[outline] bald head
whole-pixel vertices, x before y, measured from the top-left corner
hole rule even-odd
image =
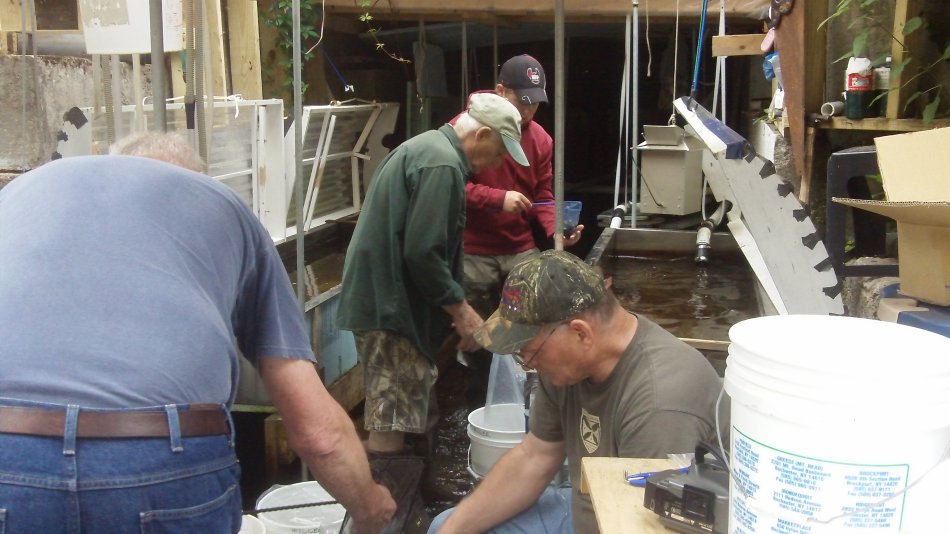
[[[132,134],[117,141],[110,148],[109,153],[113,155],[124,155],[144,157],[163,161],[190,170],[201,173],[205,173],[205,163],[184,137],[180,134],[172,132],[166,133],[148,132],[146,133]]]

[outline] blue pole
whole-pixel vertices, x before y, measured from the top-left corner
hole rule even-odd
[[[695,101],[697,93],[698,85],[699,69],[703,44],[706,19],[706,13],[708,6],[708,0],[703,0],[696,52],[694,60],[694,65],[693,76],[690,94],[691,100]]]

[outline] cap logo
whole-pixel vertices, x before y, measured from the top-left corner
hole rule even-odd
[[[532,83],[536,85],[540,84],[541,77],[539,69],[534,67],[530,67],[526,69],[526,73],[529,80]]]
[[[502,291],[501,300],[501,304],[503,305],[512,311],[518,311],[522,300],[522,292],[520,288],[507,285],[506,284]]]

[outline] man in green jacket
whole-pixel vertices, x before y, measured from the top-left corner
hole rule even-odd
[[[465,225],[465,184],[473,173],[502,165],[506,153],[523,166],[529,165],[520,144],[520,113],[510,102],[494,93],[473,95],[467,111],[453,124],[426,132],[401,144],[382,162],[373,177],[344,264],[339,326],[355,333],[357,351],[364,370],[365,397],[364,425],[369,434],[367,449],[374,453],[402,453],[405,433],[421,433],[425,431],[430,394],[437,377],[436,353],[453,329],[459,336],[458,350],[478,349],[472,334],[484,322],[465,299],[463,288],[463,232]]]

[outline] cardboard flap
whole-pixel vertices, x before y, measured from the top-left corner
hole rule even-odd
[[[845,205],[862,209],[889,217],[903,223],[927,226],[934,226],[945,227],[950,226],[950,202],[885,202],[834,197],[832,201]]]
[[[875,138],[878,161],[888,201],[895,202],[914,201],[929,202],[950,201],[950,178],[947,173],[950,168],[950,127]]]

